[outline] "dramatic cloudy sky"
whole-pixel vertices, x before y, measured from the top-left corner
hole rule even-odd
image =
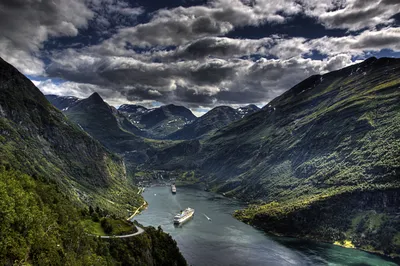
[[[251,103],[263,105],[303,79],[311,75],[338,69],[371,56],[400,56],[400,0],[147,0],[0,0],[0,56],[23,72],[46,94],[70,95],[85,97],[96,91],[113,105],[129,102],[148,106],[169,103],[181,104],[200,112],[217,105],[226,104],[236,106]]]

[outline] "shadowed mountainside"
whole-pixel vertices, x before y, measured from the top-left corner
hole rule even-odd
[[[67,119],[63,114],[47,101],[43,94],[25,77],[9,64],[0,59],[0,217],[0,265],[7,265],[144,265],[187,265],[172,238],[161,230],[148,227],[145,234],[124,240],[119,239],[101,240],[87,234],[88,229],[85,225],[86,219],[94,219],[90,222],[99,222],[99,214],[108,215],[108,218],[102,218],[101,222],[118,222],[117,217],[125,217],[134,206],[140,206],[143,201],[136,188],[130,185],[126,177],[125,167],[121,158],[109,152],[100,143]],[[96,216],[88,216],[93,210],[92,206],[96,206]]]

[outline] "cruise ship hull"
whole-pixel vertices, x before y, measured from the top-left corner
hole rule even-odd
[[[174,223],[176,225],[184,224],[186,222],[192,219],[194,214],[190,216],[189,216],[178,221],[175,220]]]
[[[174,217],[174,223],[175,225],[179,225],[184,223],[190,220],[194,215],[194,209],[189,208]]]

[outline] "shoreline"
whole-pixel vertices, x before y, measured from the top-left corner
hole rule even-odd
[[[147,202],[144,200],[143,204],[137,208],[135,212],[125,220],[131,221],[132,221],[132,220],[136,215],[139,211],[140,209],[146,206],[147,206]]]
[[[238,219],[232,215],[235,219],[249,225],[254,228],[275,239],[279,242],[279,238],[283,239],[284,238],[298,239],[299,240],[307,241],[332,245],[343,248],[349,249],[353,249],[358,251],[362,251],[368,253],[372,255],[379,256],[387,260],[393,261],[392,262],[400,265],[400,255],[396,256],[390,256],[378,251],[374,251],[368,250],[361,248],[356,247],[352,247],[341,245],[315,238],[302,236],[291,235],[287,235],[274,232],[270,231],[266,231],[262,229],[262,228],[247,222]]]
[[[351,248],[349,247],[345,247],[326,241],[319,239],[313,238],[312,236],[306,237],[302,237],[294,235],[288,235],[270,232],[264,230],[260,227],[251,223],[251,221],[245,221],[238,219],[231,212],[231,216],[236,220],[248,225],[257,230],[276,241],[281,245],[285,246],[285,238],[301,241],[309,241],[310,243],[321,244],[326,244],[336,246],[342,248]],[[377,256],[392,263],[400,265],[400,256],[393,257],[379,252],[375,252],[356,247],[352,249],[359,251],[365,252],[372,255]],[[201,184],[186,184],[179,187],[185,187],[198,190],[203,191]],[[222,195],[221,193],[214,192],[210,192],[242,203],[244,208],[247,203],[239,199],[227,196]],[[170,184],[158,184],[154,185],[148,187],[168,187]]]

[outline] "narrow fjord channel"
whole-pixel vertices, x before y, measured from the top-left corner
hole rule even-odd
[[[272,265],[350,265],[354,266],[381,265],[398,265],[395,263],[382,257],[356,250],[343,248],[328,244],[285,238],[277,238],[269,236],[260,231],[233,218],[231,214],[236,210],[244,207],[241,203],[214,193],[185,187],[179,187],[176,195],[172,194],[169,187],[150,187],[142,194],[149,204],[148,209],[134,218],[145,226],[161,226],[164,231],[170,234],[176,241],[182,253],[190,265],[198,266],[203,265]],[[180,227],[175,227],[172,222],[175,214],[188,207],[195,208],[195,217]]]

